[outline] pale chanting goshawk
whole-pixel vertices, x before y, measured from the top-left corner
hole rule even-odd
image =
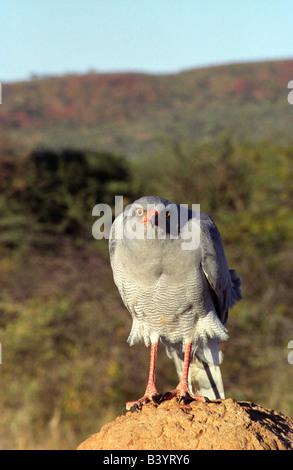
[[[241,281],[235,270],[229,270],[219,232],[211,217],[201,212],[193,211],[185,207],[173,204],[161,197],[147,196],[139,199],[125,209],[115,220],[111,227],[109,243],[110,257],[114,280],[123,301],[132,316],[133,324],[128,340],[130,346],[143,339],[147,347],[151,346],[149,377],[144,396],[136,401],[127,402],[123,410],[140,409],[144,403],[151,401],[157,404],[161,401],[176,396],[186,404],[194,400],[225,398],[220,366],[223,356],[220,350],[220,342],[228,339],[225,325],[229,308],[242,298],[240,289]],[[159,340],[165,345],[168,356],[173,358],[180,381],[175,389],[162,395],[158,393],[155,383],[155,372],[158,344]]]

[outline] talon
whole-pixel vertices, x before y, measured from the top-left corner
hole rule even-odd
[[[135,412],[139,412],[141,409],[141,407],[137,404],[139,403],[135,403],[133,407]]]
[[[132,413],[139,410],[138,404],[134,402],[128,402],[124,404],[122,408],[122,415],[126,415],[127,412],[131,412]]]
[[[196,400],[196,398],[194,398],[190,395],[189,394],[185,394],[182,398],[183,398],[183,401],[185,405],[189,405],[191,402]]]
[[[154,395],[151,397],[153,402],[155,405],[159,405],[161,403],[161,399],[162,395],[160,394],[156,394],[158,395]]]
[[[187,387],[178,386],[177,388],[171,391],[166,392],[160,399],[160,403],[161,403],[166,400],[170,400],[175,397],[176,397],[180,405],[183,402],[184,405],[189,405],[191,402],[196,401],[208,402],[210,401],[207,397],[201,396],[195,396],[191,394]]]

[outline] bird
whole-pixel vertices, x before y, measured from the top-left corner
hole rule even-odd
[[[124,304],[132,316],[132,327],[127,341],[131,346],[140,341],[150,348],[150,359],[148,381],[144,395],[139,399],[125,403],[122,411],[139,411],[145,403],[152,402],[157,406],[163,401],[176,397],[182,405],[188,406],[193,401],[208,401],[216,399],[224,399],[225,395],[220,367],[223,357],[219,342],[228,340],[228,332],[225,326],[229,308],[242,299],[241,280],[235,269],[229,269],[219,231],[212,218],[199,210],[172,203],[167,199],[157,196],[144,196],[131,203],[114,219],[109,236],[109,252],[113,278]],[[156,383],[156,367],[158,346],[159,342],[165,346],[167,354],[174,362],[179,379],[176,388],[163,394],[158,393]]]

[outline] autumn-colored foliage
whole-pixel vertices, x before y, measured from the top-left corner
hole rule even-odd
[[[27,148],[31,149],[38,145],[54,148],[66,147],[99,151],[105,150],[133,157],[161,148],[161,144],[172,136],[173,141],[189,140],[194,143],[204,137],[213,137],[225,133],[244,139],[249,135],[251,142],[274,135],[275,141],[292,140],[292,109],[287,103],[288,82],[293,79],[293,60],[260,63],[236,64],[186,71],[175,75],[119,74],[106,74],[90,73],[82,75],[68,75],[57,77],[37,77],[27,82],[3,84],[3,103],[0,107],[0,128],[10,133]]]

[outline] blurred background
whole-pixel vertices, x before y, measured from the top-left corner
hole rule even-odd
[[[82,441],[120,413],[123,404],[142,395],[146,386],[149,352],[143,344],[130,348],[126,342],[131,326],[131,318],[123,305],[112,279],[106,240],[97,241],[92,236],[92,206],[102,202],[114,206],[114,195],[123,195],[126,204],[143,195],[160,195],[176,203],[201,204],[201,210],[210,214],[220,229],[230,268],[236,268],[243,281],[243,301],[231,310],[227,325],[231,339],[222,346],[225,358],[222,366],[226,395],[239,400],[249,400],[293,416],[293,366],[288,363],[288,343],[293,339],[292,296],[293,254],[293,106],[288,103],[288,82],[293,79],[291,1],[209,0],[69,1],[11,0],[1,8],[0,44],[2,97],[0,108],[0,338],[2,349],[0,372],[0,449],[74,449]],[[165,392],[178,383],[174,367],[163,347],[159,347],[157,378],[159,391]]]

